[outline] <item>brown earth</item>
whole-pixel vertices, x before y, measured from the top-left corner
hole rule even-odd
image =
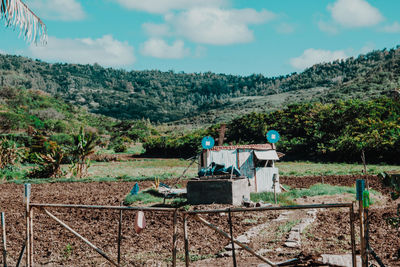
[[[122,260],[126,266],[170,266],[172,237],[172,213],[146,212],[147,228],[138,235],[133,231],[134,212],[124,212],[123,221]],[[36,264],[42,266],[109,266],[103,258],[39,210],[35,210],[34,219],[34,259]],[[119,205],[135,182],[126,183],[118,182],[101,182],[99,183],[57,183],[32,185],[32,202],[43,203],[93,204],[100,205]],[[51,208],[50,211],[115,259],[117,252],[118,211],[59,209]],[[333,254],[345,251],[349,252],[349,234],[348,212],[341,210],[319,211],[316,222],[307,230],[307,240],[303,241],[302,251],[311,255],[321,251],[328,251]],[[396,208],[399,202],[390,201],[371,208],[370,215],[371,220],[370,233],[371,246],[388,266],[400,266],[400,232],[399,225],[395,224]],[[25,231],[23,197],[23,185],[9,184],[0,184],[0,210],[6,213],[9,265],[14,266],[23,243]],[[194,262],[192,266],[232,266],[232,258],[215,258],[216,254],[224,249],[228,242],[209,229],[190,218],[188,225],[191,256],[196,260],[202,257],[207,259]],[[236,213],[233,218],[235,237],[253,226],[277,218],[278,212],[261,212]],[[307,187],[322,180],[322,177],[281,177],[281,183],[296,187]],[[360,176],[325,176],[323,182],[336,185],[353,185],[356,178],[365,178]],[[238,252],[238,266],[257,266],[261,261],[245,252]],[[226,214],[204,216],[206,219],[229,233]],[[178,265],[183,266],[182,218],[179,219],[178,253]],[[372,188],[385,194],[389,191],[381,187],[376,177],[370,176],[369,181]],[[209,209],[227,207],[222,205],[196,206],[200,209]],[[150,187],[151,182],[139,182],[140,188]],[[277,253],[275,259],[280,259],[287,256]],[[250,246],[255,248],[264,246],[251,243]],[[311,198],[303,201],[313,202]]]

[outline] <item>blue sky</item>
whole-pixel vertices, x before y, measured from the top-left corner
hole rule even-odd
[[[400,1],[395,0],[240,0],[46,0],[26,0],[27,5],[46,23],[49,37],[47,46],[39,46],[28,44],[11,29],[0,27],[0,53],[23,55],[49,62],[62,62],[88,64],[98,63],[103,66],[133,70],[158,69],[164,71],[204,72],[209,71],[220,73],[247,75],[257,72],[267,76],[284,75],[295,71],[299,72],[316,63],[330,61],[358,55],[375,49],[392,48],[399,45],[400,29]]]

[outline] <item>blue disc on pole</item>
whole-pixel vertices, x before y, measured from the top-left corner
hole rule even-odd
[[[209,149],[213,148],[215,143],[214,139],[210,136],[207,136],[202,139],[202,145],[203,149]]]
[[[280,140],[280,136],[278,132],[274,130],[269,130],[271,131],[268,131],[266,136],[269,143],[276,143]]]

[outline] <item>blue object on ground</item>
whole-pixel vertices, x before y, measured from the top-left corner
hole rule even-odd
[[[139,191],[139,187],[138,183],[135,183],[135,184],[130,193],[132,195],[137,195]]]

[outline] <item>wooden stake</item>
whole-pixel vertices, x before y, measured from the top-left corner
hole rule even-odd
[[[198,215],[194,215],[194,218],[208,227],[212,229],[225,238],[229,240],[231,240],[231,236],[226,233],[204,219]],[[261,260],[267,263],[272,266],[277,266],[277,265],[264,257],[258,254],[252,249],[246,245],[234,239],[233,241],[238,245],[247,251]]]
[[[231,210],[229,208],[228,216],[228,220],[230,228],[231,243],[232,247],[233,266],[236,267],[237,267],[236,257],[235,252],[234,239],[233,234],[233,230],[231,214]]]
[[[30,248],[31,250],[30,241],[30,221],[31,223],[30,217],[31,213],[30,212],[30,201],[31,189],[31,185],[29,184],[24,184],[24,196],[26,207],[26,265],[27,267],[31,267],[31,253]]]
[[[114,261],[105,253],[89,241],[74,230],[62,221],[45,209],[43,209],[45,213],[73,234],[80,239],[90,247],[93,249],[108,261],[113,265],[119,267],[121,266],[119,265]]]
[[[360,251],[362,263],[362,267],[367,267],[366,264],[366,252],[364,230],[364,218],[363,203],[363,199],[359,200],[359,209],[360,227],[360,245],[361,249]]]
[[[7,267],[7,254],[6,237],[6,231],[5,216],[4,212],[1,212],[1,216],[0,221],[1,219],[2,233],[2,237],[3,255],[3,266],[6,267]]]
[[[177,245],[177,215],[178,211],[176,209],[175,212],[173,214],[173,240],[172,257],[172,266],[175,267],[176,267]]]
[[[355,219],[354,208],[354,202],[353,204],[350,208],[350,223],[351,239],[352,257],[352,266],[355,267],[357,266],[356,253],[355,235],[355,228],[354,223]]]
[[[186,267],[189,267],[190,261],[189,248],[188,233],[187,220],[187,216],[188,215],[184,214],[183,219],[183,225],[184,237],[185,255],[185,261]]]
[[[29,214],[30,224],[29,222],[30,229],[29,233],[30,235],[30,239],[29,237],[30,243],[30,266],[34,266],[33,256],[34,252],[33,247],[33,211],[32,207],[30,207]]]
[[[119,221],[118,234],[118,238],[117,242],[118,242],[117,248],[118,252],[117,251],[118,255],[117,260],[119,266],[120,264],[121,252],[121,248],[122,232],[122,222],[123,210],[120,210],[119,215]],[[122,203],[121,204],[122,206]]]

